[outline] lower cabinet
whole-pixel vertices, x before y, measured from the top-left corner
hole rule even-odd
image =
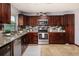
[[[27,36],[29,44],[38,44],[38,33],[34,32],[32,32],[28,33],[28,36]]]
[[[12,43],[10,43],[0,48],[0,56],[12,56]]]
[[[66,26],[66,38],[67,36],[66,42],[70,44],[74,44],[75,42],[74,38],[75,40],[74,33],[74,28],[71,24],[71,26]]]
[[[64,33],[49,33],[49,44],[65,44],[66,34]]]

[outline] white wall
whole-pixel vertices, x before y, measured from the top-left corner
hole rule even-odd
[[[14,7],[11,5],[11,15],[13,16],[18,15],[19,11],[20,10],[18,10]]]
[[[77,10],[75,13],[75,44],[79,45],[79,12]]]

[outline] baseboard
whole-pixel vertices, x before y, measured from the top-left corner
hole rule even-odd
[[[73,45],[75,45],[79,47],[79,45],[75,44]]]

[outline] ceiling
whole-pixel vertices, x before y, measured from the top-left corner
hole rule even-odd
[[[67,11],[71,11],[79,9],[79,3],[12,3],[12,7],[13,6],[19,10],[23,12],[58,12]]]

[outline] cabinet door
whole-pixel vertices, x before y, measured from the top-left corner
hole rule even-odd
[[[56,44],[56,42],[55,35],[53,33],[49,33],[49,43],[52,44]]]
[[[64,44],[65,42],[65,33],[49,33],[49,43],[52,44]]]
[[[31,17],[27,16],[26,17],[25,19],[26,25],[30,25],[29,22],[29,18]]]
[[[12,54],[12,44],[10,43],[0,48],[0,56],[11,56]]]
[[[69,14],[65,15],[66,19],[64,20],[68,20],[66,22],[67,24],[65,28],[66,28],[66,31],[67,43],[74,44],[74,14]]]
[[[3,18],[2,22],[5,23],[10,23],[11,15],[11,8],[10,4],[6,3],[2,3],[2,20]]]
[[[53,40],[52,36],[52,33],[49,33],[49,44],[52,44],[52,38]]]
[[[64,17],[62,16],[48,16],[48,22],[50,26],[55,26],[56,25],[61,26],[59,25],[64,25]]]
[[[57,26],[57,21],[58,23],[57,19],[58,21],[57,16],[53,16],[53,25],[56,26]]]
[[[59,25],[60,21],[59,16],[55,16],[55,22],[57,26]]]
[[[59,44],[64,44],[65,42],[65,33],[53,33],[54,43]]]
[[[20,14],[18,16],[18,25],[23,25],[23,16],[24,15]]]
[[[37,33],[33,33],[33,40],[34,44],[38,44],[38,34]]]
[[[66,29],[67,27],[66,32],[67,32],[66,35],[67,39],[67,43],[74,44],[74,27],[72,26],[67,26]]]
[[[11,4],[7,4],[7,12],[6,10],[7,14],[7,18],[6,21],[7,19],[6,23],[11,23]]]
[[[37,24],[38,16],[30,16],[30,26],[37,26]]]
[[[68,25],[74,25],[74,14],[68,14],[67,17],[68,21]]]
[[[38,34],[33,32],[31,33],[29,33],[29,38],[28,36],[29,44],[37,44],[38,42]]]
[[[65,26],[64,16],[60,16],[60,24],[61,26]]]
[[[0,24],[2,24],[2,3],[0,3]]]
[[[51,26],[52,26],[53,22],[52,24],[52,16],[48,16],[48,25]]]

